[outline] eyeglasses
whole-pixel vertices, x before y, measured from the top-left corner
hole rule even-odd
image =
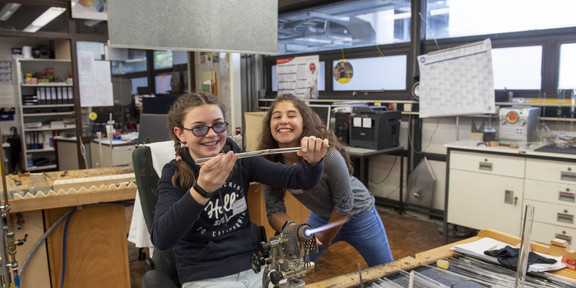
[[[198,125],[191,128],[180,127],[182,129],[190,131],[191,131],[194,136],[201,137],[207,135],[210,128],[212,128],[215,133],[221,133],[227,131],[228,122],[214,122],[212,126],[202,125]]]

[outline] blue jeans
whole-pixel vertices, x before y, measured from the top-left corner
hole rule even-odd
[[[345,223],[340,231],[333,240],[333,244],[339,241],[345,241],[355,248],[359,252],[370,267],[390,262],[394,260],[391,251],[385,229],[380,216],[374,205],[370,210],[364,212],[353,216]],[[322,217],[311,211],[306,222],[314,228],[324,225],[328,222],[328,218]],[[312,254],[310,256],[311,261],[316,261],[327,248],[320,248],[318,253]]]

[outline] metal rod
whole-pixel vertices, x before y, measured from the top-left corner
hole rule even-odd
[[[295,152],[301,149],[301,147],[291,147],[289,148],[284,148],[268,149],[252,151],[248,152],[239,153],[238,152],[239,158],[245,158],[259,156],[275,154],[288,153]],[[196,160],[196,165],[202,165],[214,157],[203,157],[205,158],[200,158]]]
[[[524,218],[522,238],[521,242],[520,251],[516,273],[515,288],[524,287],[526,277],[526,273],[528,269],[528,258],[530,250],[531,234],[533,221],[534,211],[535,208],[533,204],[527,204],[525,208],[525,214]]]
[[[10,252],[10,259],[8,259],[6,237],[8,233],[12,233],[11,224],[10,213],[9,209],[10,209],[9,201],[7,184],[6,179],[6,169],[4,161],[4,147],[0,151],[0,172],[2,179],[2,183],[4,202],[2,209],[5,211],[1,211],[0,214],[5,215],[5,227],[0,227],[1,231],[0,232],[0,249],[2,249],[0,263],[4,266],[0,268],[0,277],[4,278],[2,282],[6,285],[3,287],[9,287],[12,282],[10,272],[10,268],[16,263],[15,256],[15,250]],[[17,269],[14,269],[14,277],[17,277]],[[0,126],[0,135],[2,135],[1,128]]]

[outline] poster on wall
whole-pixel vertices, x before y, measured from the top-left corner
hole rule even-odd
[[[480,114],[489,114],[496,113],[491,46],[490,38],[486,40],[430,53],[418,56],[418,62],[420,70],[420,82],[417,88],[420,100],[420,118]]]
[[[99,20],[106,21],[108,17],[107,14],[107,5],[106,0],[72,0],[71,3],[72,18],[95,20]]]
[[[312,56],[295,57],[276,59],[277,69],[277,79],[278,95],[285,94],[292,94],[301,99],[314,99],[318,98],[318,83],[319,55],[314,55]]]
[[[341,59],[335,66],[333,70],[333,76],[336,81],[341,84],[345,84],[349,82],[352,78],[353,74],[353,70],[352,64],[345,59]]]
[[[78,51],[79,88],[80,88],[80,102],[82,107],[90,107],[113,106],[114,104],[110,65],[109,61],[98,61],[94,60],[94,55],[92,51]]]

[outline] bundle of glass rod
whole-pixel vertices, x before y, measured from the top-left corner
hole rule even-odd
[[[378,280],[365,287],[382,288],[425,288],[440,287],[455,288],[462,287],[471,288],[494,287],[514,287],[516,279],[516,272],[493,263],[489,263],[462,255],[458,255],[449,259],[449,267],[447,270],[439,268],[434,265],[423,265],[409,272],[401,270],[397,273]],[[547,288],[570,287],[576,287],[576,285],[548,273],[529,273],[525,280],[524,287],[542,287]]]

